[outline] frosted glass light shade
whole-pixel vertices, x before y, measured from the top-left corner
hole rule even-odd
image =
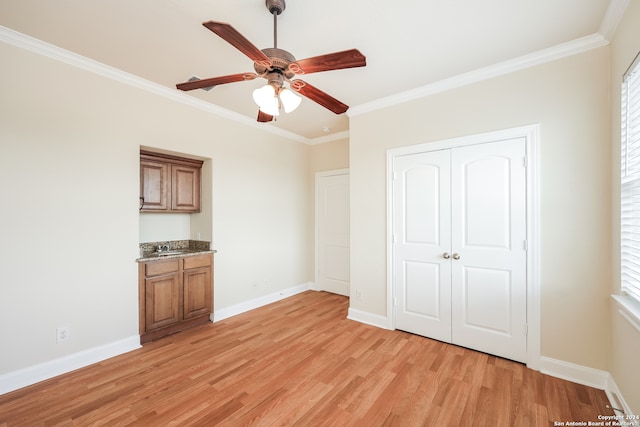
[[[259,107],[262,112],[270,115],[275,116],[279,115],[278,100],[273,86],[268,84],[264,86],[253,91],[253,98],[256,103]]]
[[[292,112],[300,105],[302,98],[296,94],[292,91],[286,88],[285,88],[280,91],[279,96],[283,106],[286,113]]]

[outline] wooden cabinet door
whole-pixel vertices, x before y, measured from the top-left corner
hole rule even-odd
[[[148,331],[176,323],[182,319],[181,306],[181,295],[180,276],[179,272],[169,274],[145,279],[145,318],[146,330]]]
[[[171,165],[171,210],[182,212],[200,212],[200,168],[182,165]]]
[[[213,304],[212,295],[211,267],[202,267],[186,270],[184,270],[183,277],[183,319],[187,319],[211,313]]]
[[[142,211],[165,211],[169,209],[168,195],[169,185],[169,165],[165,163],[142,160],[140,163],[140,194],[143,198],[142,202]]]

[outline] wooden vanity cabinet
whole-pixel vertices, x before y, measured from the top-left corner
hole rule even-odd
[[[146,275],[144,283],[145,327],[146,332],[159,328],[177,323],[181,320],[180,313],[180,289],[179,260],[175,259],[154,263],[149,263],[146,267]]]
[[[144,151],[140,151],[140,190],[141,212],[178,212],[189,213],[200,212],[201,190],[201,175],[202,161]]]
[[[207,254],[162,260],[156,260],[139,263],[139,296],[140,328],[141,344],[192,326],[210,321],[210,315],[213,310],[213,254]]]
[[[183,319],[188,319],[195,318],[202,315],[209,315],[212,311],[212,257],[197,256],[183,259],[183,298],[182,302],[183,314]]]

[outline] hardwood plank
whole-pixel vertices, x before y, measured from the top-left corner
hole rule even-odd
[[[339,295],[309,291],[265,307],[212,324],[207,324],[146,344],[140,349],[23,389],[0,396],[0,427],[60,425],[69,426],[105,425],[114,426],[184,425],[337,426],[547,426],[556,421],[597,421],[597,415],[612,415],[604,392],[531,371],[522,364],[399,331],[389,331],[347,320],[348,299]]]

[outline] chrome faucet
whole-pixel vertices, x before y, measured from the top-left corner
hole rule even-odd
[[[160,252],[169,251],[170,248],[169,245],[158,245],[157,248],[157,252]]]

